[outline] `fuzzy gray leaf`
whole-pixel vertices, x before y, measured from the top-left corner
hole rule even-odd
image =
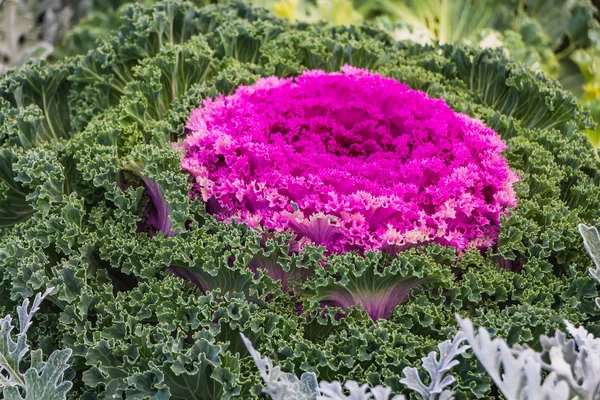
[[[595,269],[589,269],[589,272],[594,279],[600,284],[600,236],[596,227],[591,226],[587,226],[583,224],[579,224],[578,229],[583,239],[584,245],[586,250],[590,256],[595,266]]]
[[[321,394],[318,398],[320,400],[398,400],[405,400],[405,396],[397,395],[390,399],[391,392],[391,388],[381,386],[377,386],[373,388],[369,388],[368,384],[359,385],[354,381],[348,381],[344,383],[343,387],[348,391],[348,395],[345,394],[341,384],[338,382],[331,382],[322,381],[320,384],[319,390]]]
[[[292,374],[282,372],[279,366],[274,366],[269,358],[261,356],[259,352],[255,350],[250,340],[241,334],[242,339],[257,367],[266,387],[262,391],[275,400],[311,400],[317,397],[317,391],[309,392],[316,387],[316,375],[309,373],[303,374],[301,381]]]
[[[16,386],[21,388],[25,387],[25,381],[19,370],[19,365],[29,351],[26,334],[31,325],[33,316],[39,309],[40,303],[52,292],[53,288],[49,288],[44,294],[37,294],[34,300],[31,310],[28,312],[29,303],[29,299],[25,299],[22,305],[17,307],[17,311],[19,323],[19,332],[16,336],[16,340],[13,339],[12,332],[14,328],[12,324],[12,317],[8,315],[0,320],[0,393],[5,388]]]
[[[492,379],[507,400],[596,400],[600,394],[600,340],[595,338],[583,328],[576,328],[566,321],[568,331],[575,338],[567,340],[564,333],[557,331],[554,338],[541,337],[542,352],[538,353],[527,347],[515,346],[511,348],[500,338],[491,339],[486,329],[480,327],[477,335],[474,331],[473,324],[467,319],[462,319],[457,316],[458,321],[472,347],[473,351]],[[542,383],[542,369],[549,372]],[[546,355],[550,360],[550,365],[544,362]]]
[[[65,399],[68,392],[72,386],[72,382],[63,382],[63,375],[65,371],[69,366],[67,362],[71,355],[71,350],[67,349],[53,352],[46,362],[41,361],[42,355],[40,350],[36,351],[36,356],[32,355],[32,359],[37,358],[37,362],[24,374],[25,388],[24,387],[25,397],[22,397],[17,387],[9,387],[4,393],[5,400],[60,400]]]
[[[54,289],[50,288],[42,294],[37,293],[29,310],[29,299],[25,299],[21,306],[17,307],[19,326],[19,331],[16,335],[16,341],[12,336],[13,326],[10,314],[0,320],[0,392],[5,400],[63,400],[72,386],[72,382],[63,382],[64,371],[69,367],[67,362],[71,355],[71,349],[54,351],[44,362],[42,351],[38,350],[31,352],[30,368],[23,373],[19,370],[20,365],[30,351],[27,342],[27,332],[31,326],[33,317],[38,310],[41,303]]]
[[[422,381],[416,368],[405,367],[403,371],[404,377],[401,382],[411,389],[415,391],[425,400],[437,398],[436,396],[442,393],[446,387],[454,383],[455,379],[451,376],[444,376],[450,369],[459,364],[455,358],[462,354],[470,348],[470,346],[460,346],[465,340],[465,336],[463,332],[458,332],[453,340],[447,340],[438,345],[440,355],[439,360],[436,352],[430,352],[427,357],[422,358],[423,366],[430,376],[430,382],[429,386],[425,385]],[[449,392],[451,397],[454,392]]]

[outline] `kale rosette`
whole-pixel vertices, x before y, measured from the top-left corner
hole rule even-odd
[[[190,132],[185,142],[186,153],[181,166],[194,176],[194,194],[207,204],[207,211],[218,215],[220,220],[233,220],[279,232],[292,231],[297,242],[303,240],[336,253],[352,251],[381,251],[394,254],[411,247],[432,242],[455,247],[459,250],[490,247],[497,239],[501,215],[507,215],[506,209],[517,204],[512,184],[518,179],[499,153],[507,148],[495,132],[467,116],[455,113],[441,100],[429,99],[424,92],[412,90],[395,80],[344,65],[343,74],[308,71],[295,79],[263,78],[254,85],[239,87],[234,95],[206,101],[202,107],[194,110],[186,127]]]
[[[243,333],[260,352],[294,375],[313,370],[321,379],[383,384],[402,394],[401,373],[457,331],[456,313],[514,342],[534,344],[540,334],[552,334],[564,318],[598,335],[597,289],[587,270],[591,264],[577,232],[577,223],[597,224],[600,217],[600,165],[584,133],[591,120],[557,82],[508,61],[501,51],[398,42],[368,25],[333,28],[317,24],[291,24],[239,3],[200,8],[186,2],[170,0],[146,9],[137,4],[125,9],[122,26],[86,54],[56,62],[31,64],[0,77],[0,253],[2,306],[8,313],[25,297],[54,286],[29,333],[35,348],[72,348],[71,372],[75,384],[70,398],[208,399],[261,397],[261,381],[239,333]],[[458,397],[495,396],[477,360],[464,358],[456,372]]]

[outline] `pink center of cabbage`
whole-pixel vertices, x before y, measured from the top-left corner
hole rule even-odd
[[[264,78],[252,86],[238,88],[235,94],[206,101],[190,115],[182,168],[195,176],[192,194],[207,202],[207,209],[221,220],[233,220],[275,231],[292,230],[300,242],[311,242],[335,253],[369,250],[395,252],[417,245],[433,242],[462,249],[491,247],[497,240],[501,215],[517,203],[513,186],[518,179],[500,153],[507,148],[497,133],[477,120],[451,110],[443,100],[429,98],[425,93],[413,90],[395,80],[345,65],[340,73],[309,71],[294,79]]]

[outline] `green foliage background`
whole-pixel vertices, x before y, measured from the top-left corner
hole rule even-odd
[[[367,24],[347,27],[285,22],[264,11],[239,3],[201,7],[173,0],[146,9],[138,3],[124,8],[120,26],[87,53],[29,65],[0,77],[0,304],[8,314],[20,300],[53,285],[57,290],[42,306],[29,338],[48,355],[54,348],[72,349],[73,399],[207,399],[260,397],[260,380],[239,336],[242,331],[261,352],[289,372],[315,371],[321,379],[385,384],[398,392],[405,390],[399,382],[403,367],[413,364],[456,332],[455,312],[509,340],[536,346],[540,334],[551,334],[564,318],[599,334],[596,285],[586,271],[591,264],[577,231],[577,223],[598,224],[600,216],[600,164],[583,131],[591,126],[590,116],[555,81],[508,60],[501,49],[476,50],[458,45],[423,45],[394,41],[390,34]],[[472,250],[458,258],[453,249],[434,245],[413,249],[392,257],[376,254],[329,257],[327,270],[320,265],[323,249],[310,248],[301,254],[290,254],[285,234],[261,243],[262,233],[241,225],[217,223],[201,203],[188,199],[189,177],[180,170],[177,143],[184,137],[187,114],[205,98],[228,93],[265,75],[294,76],[309,68],[336,71],[346,63],[389,76],[444,100],[455,110],[479,118],[498,132],[509,146],[505,157],[522,178],[517,187],[519,205],[503,223],[498,246],[484,254]],[[344,290],[351,283],[366,291],[422,276],[435,277],[394,310],[389,320],[374,322],[356,306],[342,319],[334,308],[323,312],[319,302],[332,290]],[[169,237],[139,232],[151,206],[141,175],[156,181],[161,188],[179,234]],[[460,398],[497,396],[475,359],[464,359],[455,374]],[[281,268],[297,277],[314,270],[313,277],[292,281],[296,295],[286,293],[262,271],[256,278],[247,265],[259,261],[271,268]],[[172,268],[190,280],[174,277]]]
[[[323,21],[333,26],[354,24],[366,21],[387,31],[397,40],[411,40],[423,44],[465,44],[483,48],[499,47],[514,61],[520,62],[535,71],[541,71],[559,80],[565,89],[574,93],[584,107],[590,110],[596,125],[586,131],[594,147],[600,147],[600,29],[598,10],[591,0],[324,0],[246,0],[249,4],[266,8],[277,16],[291,21],[308,22]],[[94,48],[97,39],[118,28],[121,23],[121,9],[132,3],[150,6],[158,0],[0,0],[0,73],[9,66],[19,66],[31,59],[50,57],[56,59],[69,55],[82,54]],[[193,0],[199,6],[216,3],[221,0]]]
[[[323,21],[333,26],[354,24],[366,21],[388,32],[397,40],[409,40],[424,44],[462,44],[485,48],[500,47],[510,59],[521,63],[535,71],[542,71],[561,82],[562,86],[579,98],[582,105],[591,111],[596,127],[586,131],[595,148],[600,146],[600,68],[600,24],[598,20],[598,9],[588,0],[412,0],[248,0],[251,4],[266,8],[278,16],[292,21],[309,22]],[[93,47],[95,38],[118,26],[118,14],[115,10],[125,2],[116,0],[108,3],[92,4],[90,17],[74,28],[60,47],[57,55],[81,53]],[[210,0],[196,0],[196,5],[207,5]],[[143,0],[147,6],[157,0]]]

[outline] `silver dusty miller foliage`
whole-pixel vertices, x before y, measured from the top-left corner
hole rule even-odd
[[[588,271],[598,284],[600,284],[600,236],[597,229],[594,227],[587,226],[583,224],[579,224],[578,228],[581,235],[583,239],[584,245],[586,250],[590,256],[593,262],[595,267],[593,270],[591,267]],[[600,309],[600,298],[596,298],[596,304]]]
[[[445,388],[455,383],[455,378],[450,375],[444,375],[451,369],[460,363],[456,358],[466,352],[471,346],[461,344],[467,339],[460,330],[452,341],[446,340],[438,345],[440,359],[435,351],[430,352],[427,357],[422,358],[422,363],[423,367],[428,373],[430,377],[430,383],[427,387],[421,380],[417,369],[413,367],[407,367],[403,369],[404,378],[399,381],[404,384],[410,389],[418,393],[423,400],[448,400],[453,398],[454,392]]]
[[[71,382],[63,381],[65,371],[68,367],[67,362],[71,355],[71,350],[56,350],[45,361],[41,350],[30,351],[28,343],[27,333],[32,324],[33,317],[38,310],[41,303],[54,289],[50,287],[45,293],[36,295],[29,311],[29,299],[25,299],[21,306],[17,306],[17,311],[19,330],[14,336],[12,318],[9,314],[0,320],[0,393],[5,400],[64,400],[72,386]],[[21,372],[23,362],[28,359],[31,365],[25,372]]]
[[[242,339],[256,364],[265,385],[263,392],[275,400],[287,399],[294,400],[405,400],[405,396],[399,395],[390,398],[392,389],[384,386],[378,386],[370,388],[368,384],[359,385],[356,381],[348,381],[344,383],[321,381],[318,385],[315,373],[303,373],[300,379],[291,374],[282,371],[267,358],[262,358],[259,352],[255,350],[251,342],[242,334]],[[470,347],[461,345],[466,338],[460,331],[453,340],[448,340],[438,345],[439,355],[433,350],[427,357],[422,358],[423,366],[429,375],[430,385],[423,383],[416,368],[406,367],[403,371],[404,377],[401,382],[414,391],[424,400],[448,400],[453,398],[454,392],[445,388],[456,382],[453,376],[446,375],[449,370],[458,364],[457,357],[465,352]]]
[[[519,346],[510,347],[502,338],[492,338],[485,328],[480,327],[476,333],[471,321],[457,317],[460,325],[474,353],[488,374],[507,400],[570,400],[574,399],[589,400],[598,399],[600,394],[600,339],[596,339],[583,328],[576,328],[566,321],[567,330],[573,339],[567,339],[563,332],[557,331],[553,338],[542,336],[540,340],[543,350],[539,353],[527,347]],[[547,371],[546,377],[542,380],[542,371]]]

